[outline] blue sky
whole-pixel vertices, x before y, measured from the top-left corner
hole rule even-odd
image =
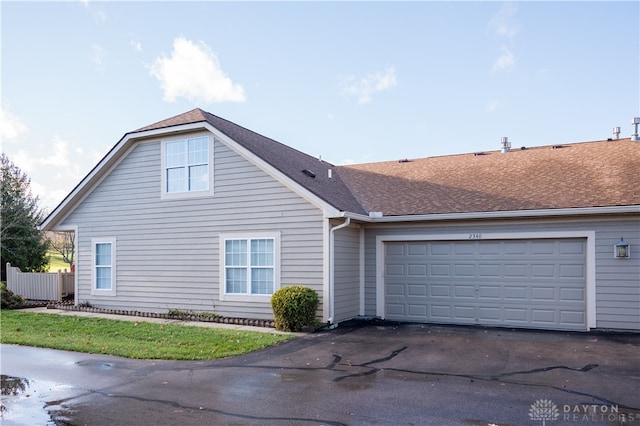
[[[608,2],[382,2],[28,2],[3,1],[0,6],[2,30],[1,85],[2,150],[31,177],[33,193],[41,198],[42,206],[52,210],[126,132],[198,107],[336,165],[497,150],[504,135],[516,148],[612,138],[612,127],[621,126],[621,138],[632,134],[631,118],[640,115],[640,1]]]

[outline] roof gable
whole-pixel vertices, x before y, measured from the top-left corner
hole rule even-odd
[[[201,122],[206,122],[255,155],[300,185],[339,210],[362,214],[366,213],[340,178],[334,175],[329,177],[330,172],[335,166],[329,163],[318,159],[281,143],[200,109],[196,109],[139,129],[131,133],[142,132]]]

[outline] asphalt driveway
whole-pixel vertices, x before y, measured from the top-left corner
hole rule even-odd
[[[252,424],[294,425],[585,425],[640,424],[640,334],[571,333],[375,322],[344,325],[334,330],[310,334],[272,348],[231,359],[206,362],[145,361],[7,345],[1,347],[4,394],[9,387],[15,395],[3,396],[3,424],[134,425],[221,425]]]

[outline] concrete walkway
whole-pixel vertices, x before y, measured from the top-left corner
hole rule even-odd
[[[309,333],[296,333],[279,331],[273,328],[253,326],[197,321],[189,321],[170,319],[135,316],[76,311],[59,309],[52,309],[44,307],[38,308],[28,308],[19,310],[26,312],[65,315],[86,317],[95,318],[101,318],[124,321],[139,322],[149,322],[161,324],[172,324],[210,328],[215,328],[237,330],[261,332],[266,333],[299,335],[301,336]]]

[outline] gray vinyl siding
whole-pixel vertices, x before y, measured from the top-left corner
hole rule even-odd
[[[334,288],[335,293],[334,322],[338,322],[354,318],[359,315],[360,297],[360,263],[359,259],[360,233],[359,228],[353,226],[337,230],[334,234],[335,263]]]
[[[123,159],[93,190],[64,221],[63,225],[76,225],[78,230],[77,243],[78,301],[87,301],[98,307],[157,312],[166,312],[173,309],[214,312],[225,316],[264,319],[273,318],[270,303],[263,297],[248,302],[220,301],[220,234],[239,232],[277,232],[280,236],[280,286],[303,284],[316,290],[322,301],[323,279],[323,216],[320,210],[216,139],[214,146],[214,197],[161,200],[161,141],[138,143]],[[91,238],[116,237],[116,296],[91,296]]]
[[[444,225],[440,223],[426,223],[410,225],[386,224],[367,226],[365,233],[365,316],[376,316],[376,236],[424,234],[434,235],[443,234],[503,233],[539,232],[542,238],[545,232],[580,231],[593,231],[595,235],[595,276],[596,298],[596,329],[640,330],[640,220],[636,215],[617,218],[595,218],[580,220],[538,220],[518,221],[461,223]],[[631,247],[631,259],[614,259],[613,254],[613,245],[619,241],[622,236]]]

